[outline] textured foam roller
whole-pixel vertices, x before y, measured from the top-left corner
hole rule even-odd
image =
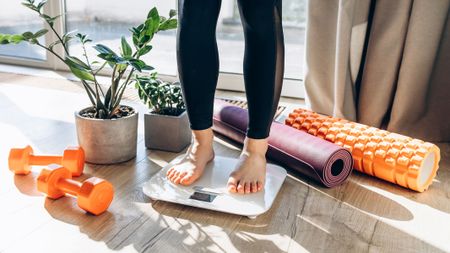
[[[437,171],[440,158],[440,151],[438,147],[431,143],[361,124],[337,118],[321,115],[314,112],[302,109],[295,109],[285,121],[285,124],[343,147],[351,152],[354,160],[354,166],[356,170],[419,192],[425,191],[432,183]]]
[[[322,184],[327,187],[333,187],[340,184],[346,180],[351,173],[353,162],[350,152],[343,148],[318,138],[296,130],[286,125],[274,122],[271,127],[271,131],[269,139],[269,149],[267,154],[269,158],[282,164],[289,169],[292,169]],[[241,108],[220,100],[216,100],[214,107],[214,131],[238,142],[243,143],[248,122],[247,110]]]

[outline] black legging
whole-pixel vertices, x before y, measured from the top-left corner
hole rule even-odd
[[[260,139],[267,138],[270,131],[270,126],[277,108],[282,86],[284,70],[284,43],[281,16],[281,0],[238,0],[239,9],[245,35],[244,76],[249,115],[249,124],[247,130],[248,138]],[[194,130],[203,130],[212,127],[212,120],[214,96],[219,74],[219,58],[216,37],[216,27],[222,0],[179,0],[179,25],[177,37],[177,50],[178,70],[191,127]]]

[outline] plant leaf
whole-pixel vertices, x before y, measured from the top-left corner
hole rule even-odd
[[[73,56],[68,56],[70,57],[66,57],[66,63],[71,66],[84,70],[91,70],[91,68],[85,63],[78,58]]]
[[[33,38],[34,36],[34,34],[32,32],[28,31],[29,32],[24,32],[22,35],[24,38],[28,40],[29,39]]]
[[[105,107],[109,108],[111,100],[111,92],[112,94],[111,90],[112,86],[110,86],[109,89],[108,89],[104,99],[104,103]]]
[[[153,38],[154,34],[158,31],[158,28],[160,24],[160,17],[158,11],[156,7],[155,7],[151,9],[148,15],[148,18],[145,23],[145,35],[150,36],[148,37]]]
[[[85,70],[79,69],[75,67],[69,66],[70,69],[73,74],[77,77],[82,80],[93,81],[94,81],[94,76],[89,72]]]
[[[169,13],[169,17],[171,18],[177,15],[177,11],[173,9],[171,9]]]
[[[153,18],[158,17],[159,19],[159,14],[157,8],[155,7],[153,7],[149,12],[147,16],[147,20],[149,18]]]
[[[121,39],[122,53],[124,57],[129,56],[133,55],[132,54],[132,50],[131,47],[128,43],[124,36],[123,35]]]
[[[11,35],[9,39],[9,42],[13,44],[18,44],[23,41],[25,40],[23,36],[18,34],[14,34],[16,35]]]
[[[178,21],[175,19],[170,19],[162,23],[159,27],[159,31],[162,31],[169,30],[177,28],[178,24]]]
[[[77,58],[75,57],[66,57],[65,62],[69,67],[72,73],[77,77],[82,80],[92,81],[96,81],[92,73],[90,73],[89,68],[86,64]]]
[[[43,6],[47,3],[47,0],[43,0],[37,5],[37,9],[40,10],[41,10]]]
[[[151,45],[147,45],[145,46],[139,50],[138,54],[140,55],[138,56],[142,56],[148,53],[152,50],[152,46]]]
[[[38,38],[46,34],[48,31],[47,29],[42,29],[40,30],[33,35],[34,38]]]
[[[101,44],[98,44],[93,47],[93,48],[97,50],[99,53],[106,54],[115,54],[110,48],[106,46]]]
[[[145,62],[144,62],[141,60],[135,59],[131,59],[129,62],[131,66],[137,70],[137,71],[142,72],[142,67],[143,69],[146,65]]]

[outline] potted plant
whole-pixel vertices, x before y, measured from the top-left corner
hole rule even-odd
[[[94,46],[98,53],[99,62],[91,60],[86,53],[86,46],[92,42],[85,34],[71,32],[60,34],[55,30],[54,25],[59,16],[51,17],[42,12],[47,1],[26,0],[21,4],[38,14],[48,26],[51,31],[57,36],[58,40],[44,45],[39,43],[38,38],[49,32],[47,28],[36,32],[25,32],[21,34],[0,34],[0,44],[16,44],[24,42],[43,48],[60,59],[81,82],[91,103],[91,105],[75,113],[75,119],[79,144],[85,150],[87,162],[99,164],[109,164],[123,162],[134,158],[136,154],[138,112],[133,108],[121,103],[126,87],[135,82],[139,76],[135,73],[153,69],[140,58],[152,50],[150,43],[155,35],[160,31],[173,29],[177,27],[176,12],[171,10],[168,18],[160,16],[156,8],[151,9],[144,23],[130,29],[133,48],[124,37],[121,38],[121,51],[117,53],[104,45],[98,44]],[[111,82],[108,87],[103,87],[97,80],[100,71],[108,65],[112,68]],[[81,43],[84,52],[83,60],[71,55],[68,49],[71,42],[76,40]],[[64,55],[58,54],[54,48],[60,46],[64,49]]]
[[[157,78],[157,73],[152,73],[148,76],[137,77],[135,85],[140,98],[148,107],[151,111],[145,114],[145,144],[147,148],[175,152],[179,152],[191,143],[191,133],[188,119],[182,95],[182,91],[179,83],[172,83],[163,81]]]

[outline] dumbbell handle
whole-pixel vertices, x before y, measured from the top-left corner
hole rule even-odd
[[[57,185],[58,189],[65,193],[76,197],[79,194],[82,184],[74,180],[69,179],[65,179],[61,178],[63,179],[58,180]]]
[[[61,164],[62,162],[62,156],[44,156],[30,155],[29,158],[29,163],[34,165],[41,166],[45,166],[51,164]]]

